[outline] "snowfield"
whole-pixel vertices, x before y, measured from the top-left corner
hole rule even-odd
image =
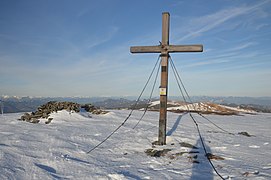
[[[205,156],[196,128],[189,114],[168,113],[167,138],[167,145],[152,147],[152,142],[157,140],[159,112],[148,112],[136,129],[132,129],[144,112],[136,110],[123,127],[107,141],[89,154],[85,153],[99,143],[121,124],[130,111],[126,110],[115,110],[105,115],[91,115],[85,112],[77,113],[70,113],[66,111],[61,111],[50,116],[54,118],[51,123],[46,125],[43,121],[37,124],[18,121],[22,113],[0,115],[0,179],[21,179],[25,180],[36,179],[110,179],[188,179],[199,180],[221,179],[213,170]],[[226,179],[271,179],[271,146],[270,142],[271,114],[265,114],[234,116],[204,115],[209,119],[224,129],[235,135],[225,133],[197,114],[193,114],[198,123],[208,152],[225,159],[212,161],[218,172]],[[167,149],[171,150],[163,156],[159,157],[148,156],[145,151],[152,148],[158,150]],[[186,143],[195,146],[196,148],[181,146],[180,143]],[[238,134],[240,132],[247,132],[251,137]]]

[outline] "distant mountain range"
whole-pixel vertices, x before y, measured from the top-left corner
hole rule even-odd
[[[193,96],[191,98],[193,102],[210,102],[220,104],[238,104],[236,105],[247,104],[245,105],[251,104],[265,106],[271,106],[271,97],[236,97],[232,96],[224,97],[220,97],[200,96]]]
[[[75,97],[48,97],[44,98],[40,97],[14,97],[2,96],[0,100],[3,102],[0,104],[4,106],[4,113],[27,112],[35,111],[38,107],[50,101],[58,101],[62,102],[64,101],[75,102],[81,104],[86,104],[90,103],[96,106],[106,109],[127,109],[133,107],[136,101],[136,97]],[[271,97],[221,97],[199,96],[191,97],[192,102],[207,102],[234,107],[240,107],[246,109],[250,109],[254,110],[258,112],[271,112]],[[138,104],[136,108],[139,109],[145,107],[148,102],[148,99],[142,99]],[[184,101],[180,98],[176,97],[169,97],[169,99],[177,101]],[[160,98],[155,98],[151,100],[154,101]]]

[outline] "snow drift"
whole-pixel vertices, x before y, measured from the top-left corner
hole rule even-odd
[[[188,114],[168,113],[167,146],[152,146],[152,142],[157,141],[158,123],[158,112],[148,112],[142,121],[136,129],[132,128],[144,112],[136,111],[122,128],[100,147],[89,154],[84,153],[101,141],[120,124],[127,116],[130,111],[122,110],[116,110],[104,115],[90,115],[86,112],[76,113],[69,113],[65,111],[61,111],[50,116],[55,120],[45,126],[45,123],[33,124],[17,120],[23,113],[0,115],[0,179],[128,179],[220,179],[214,172],[207,160],[201,145],[198,134],[192,121]],[[213,160],[215,167],[222,176],[227,179],[271,179],[271,151],[270,140],[271,114],[266,114],[235,116],[229,116],[207,115],[207,117],[221,127],[235,134],[234,135],[226,134],[221,131],[204,119],[194,114],[200,129],[208,152],[223,158],[225,160]],[[158,150],[171,149],[164,156],[154,157],[147,155],[145,151],[151,148]],[[248,132],[252,137],[243,136],[237,132]],[[198,149],[191,147],[186,147],[184,143],[192,145]],[[188,153],[192,151],[198,151],[198,153]]]

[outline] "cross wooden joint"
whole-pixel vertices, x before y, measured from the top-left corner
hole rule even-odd
[[[160,44],[162,45],[154,46],[134,46],[130,47],[130,52],[133,53],[161,53],[165,52],[168,53],[185,52],[203,52],[203,45],[166,45]]]

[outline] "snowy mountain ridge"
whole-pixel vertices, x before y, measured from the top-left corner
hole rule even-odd
[[[41,105],[46,103],[50,101],[66,101],[73,102],[81,104],[85,104],[90,103],[98,107],[101,107],[105,109],[124,109],[131,108],[135,103],[137,97],[22,97],[2,96],[0,101],[4,103],[3,104],[4,108],[3,107],[4,112],[8,113],[25,112],[29,112],[34,111]],[[249,108],[254,110],[258,112],[262,112],[271,113],[271,97],[261,97],[257,98],[247,97],[209,97],[203,96],[195,97],[191,97],[193,103],[200,102],[207,102],[229,106],[234,107],[242,106],[240,107],[245,108]],[[143,99],[137,104],[140,105],[136,108],[144,108],[149,101],[148,99]],[[170,97],[168,98],[175,101],[181,99],[178,97]]]
[[[238,107],[231,107],[223,105],[213,103],[209,102],[188,103],[187,103],[175,101],[168,101],[168,106],[167,110],[172,112],[176,112],[179,113],[188,111],[192,112],[196,112],[204,114],[211,114],[230,115],[237,115],[241,113],[256,114],[257,112],[253,110],[249,109],[246,109]],[[160,101],[155,101],[151,102],[149,107],[150,107],[151,110],[158,110],[159,108]]]

